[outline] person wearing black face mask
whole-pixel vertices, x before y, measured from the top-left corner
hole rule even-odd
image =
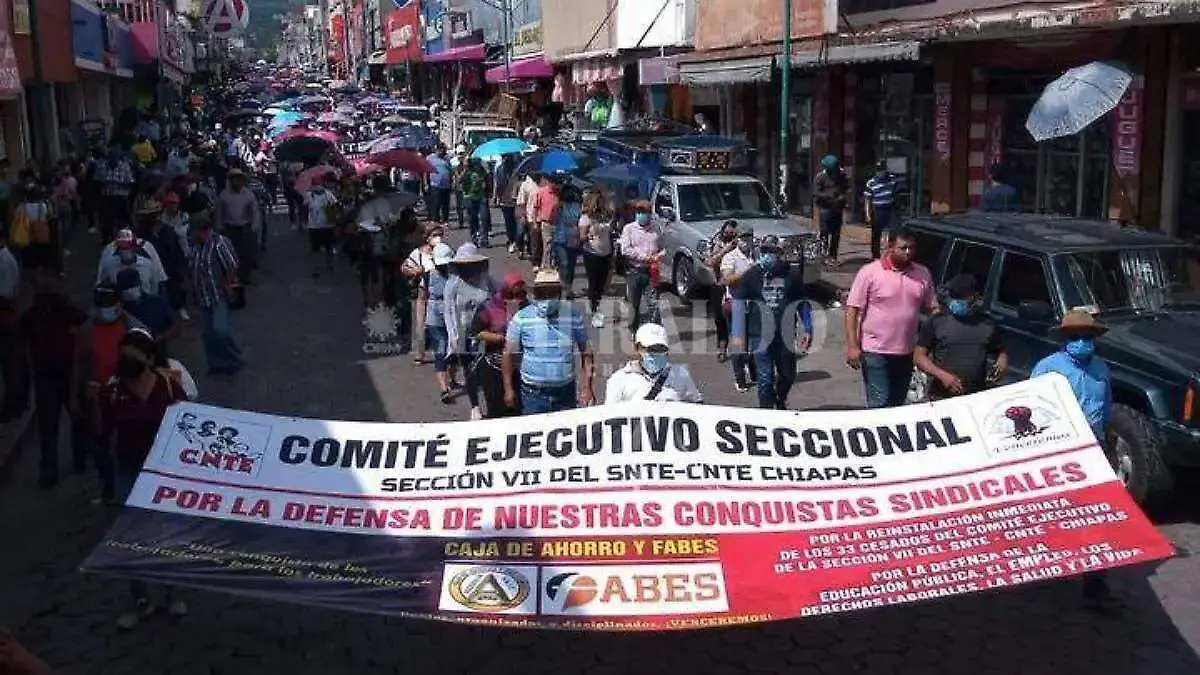
[[[151,449],[158,429],[169,406],[186,398],[181,384],[167,371],[154,368],[159,356],[153,336],[142,328],[130,329],[120,343],[115,378],[99,394],[99,420],[98,437],[111,448],[116,462],[116,503],[123,503],[131,491],[143,464]],[[118,619],[118,626],[126,630],[131,629],[154,611],[146,585],[141,581],[130,582],[135,606]],[[172,602],[167,593],[168,613],[180,617],[188,611],[181,601]]]

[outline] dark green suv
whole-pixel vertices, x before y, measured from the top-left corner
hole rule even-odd
[[[1010,379],[1026,378],[1037,361],[1058,348],[1048,333],[1067,309],[1086,309],[1111,329],[1097,341],[1098,353],[1112,370],[1114,409],[1106,443],[1113,465],[1133,496],[1147,506],[1162,502],[1172,491],[1171,467],[1200,465],[1200,250],[1164,235],[1102,222],[1028,214],[968,214],[908,220],[903,227],[917,236],[917,259],[929,267],[939,285],[958,273],[970,272],[980,280],[984,306],[1001,328],[1011,365]]]

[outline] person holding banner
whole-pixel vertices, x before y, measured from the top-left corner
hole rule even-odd
[[[146,329],[135,328],[128,331],[120,341],[115,379],[101,390],[98,397],[99,409],[98,438],[110,447],[115,461],[115,500],[123,504],[132,491],[143,464],[149,454],[168,407],[187,398],[182,386],[174,375],[155,367],[159,360],[158,345]],[[155,611],[146,583],[137,580],[129,582],[135,606],[119,617],[117,623],[121,629],[130,630]],[[168,614],[176,617],[185,615],[188,609],[182,601],[172,600],[169,589],[164,589]]]
[[[594,360],[582,314],[571,305],[561,302],[562,283],[557,270],[542,267],[535,277],[533,287],[533,302],[513,316],[507,328],[505,349],[502,359],[504,379],[504,404],[515,408],[519,389],[522,414],[535,414],[567,410],[593,403]],[[579,352],[583,383],[576,394],[575,351]],[[517,364],[518,354],[520,358],[519,374]]]
[[[1037,362],[1030,374],[1031,378],[1055,372],[1066,378],[1101,448],[1105,448],[1107,437],[1107,426],[1111,418],[1113,402],[1110,371],[1104,361],[1095,355],[1095,339],[1108,331],[1107,327],[1096,321],[1090,313],[1079,310],[1072,310],[1065,313],[1059,325],[1051,329],[1051,335],[1060,341],[1061,349]],[[1083,595],[1085,608],[1098,612],[1111,613],[1119,611],[1122,607],[1120,600],[1114,596],[1108,584],[1106,571],[1083,574]]]
[[[666,330],[662,325],[648,323],[640,326],[635,334],[635,350],[639,358],[628,363],[608,378],[605,395],[605,404],[638,401],[658,401],[703,403],[703,396],[685,365],[669,363],[669,342]]]

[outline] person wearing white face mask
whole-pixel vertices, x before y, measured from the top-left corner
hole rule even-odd
[[[653,401],[703,403],[703,396],[684,364],[670,363],[668,335],[663,325],[647,323],[638,328],[635,338],[635,348],[639,358],[629,362],[622,368],[611,375],[606,385],[605,404],[638,401]]]
[[[413,249],[405,260],[401,267],[401,272],[409,281],[410,287],[416,287],[414,307],[414,330],[413,362],[419,364],[428,363],[432,358],[427,349],[425,333],[425,320],[428,297],[428,275],[434,271],[433,251],[442,241],[444,229],[441,225],[430,225],[426,231],[424,244]]]

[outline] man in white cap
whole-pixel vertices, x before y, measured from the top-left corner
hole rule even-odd
[[[516,406],[518,387],[522,414],[548,413],[590,405],[593,401],[594,358],[590,347],[582,313],[561,300],[562,283],[557,271],[543,267],[535,276],[532,289],[533,301],[514,315],[507,326],[505,350],[502,359],[505,406]],[[575,363],[576,351],[579,355],[583,382],[577,386]]]
[[[661,401],[703,403],[703,397],[685,365],[671,363],[669,359],[669,343],[666,330],[662,325],[646,323],[640,326],[635,334],[635,348],[638,359],[629,362],[622,368],[611,375],[606,386],[605,404],[609,404],[633,401]]]
[[[160,294],[169,277],[154,247],[150,242],[136,237],[131,229],[122,229],[117,233],[116,238],[102,249],[96,279],[97,284],[115,285],[117,274],[124,269],[133,269],[138,271],[143,290],[148,294]]]

